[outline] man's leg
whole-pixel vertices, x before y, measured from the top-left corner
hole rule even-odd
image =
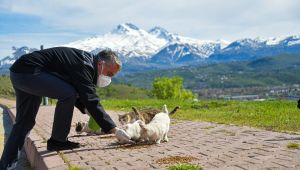
[[[17,105],[16,121],[13,127],[5,146],[1,159],[2,168],[6,168],[9,164],[13,163],[17,158],[18,150],[21,150],[24,144],[24,140],[25,140],[27,134],[28,134],[35,124],[35,120],[37,112],[41,102],[41,97],[32,95],[15,88],[16,98],[16,107]]]
[[[58,99],[57,105],[56,105],[53,125],[51,138],[58,141],[63,142],[67,141],[67,136],[70,131],[74,107],[75,102],[77,97],[77,93],[73,86],[61,79],[55,76],[48,73],[42,72],[43,73],[33,74],[35,75],[27,74],[10,73],[15,76],[12,77],[17,77],[16,83],[20,86],[18,88],[29,93],[39,96],[46,96],[51,98]]]

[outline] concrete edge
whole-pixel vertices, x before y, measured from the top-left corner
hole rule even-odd
[[[54,156],[48,157],[47,154],[43,156],[45,156],[44,158],[39,152],[39,151],[43,151],[47,148],[45,147],[40,148],[36,147],[35,143],[40,143],[38,144],[44,143],[44,140],[42,136],[37,133],[36,132],[35,128],[33,128],[30,133],[26,138],[24,143],[24,147],[27,158],[30,164],[34,169],[41,170],[57,169],[64,170],[62,169],[68,170],[69,168],[67,164],[64,161],[58,154],[58,152],[56,152]],[[12,108],[14,107],[10,108],[5,105],[0,103],[0,107],[1,107],[8,112],[11,119],[14,124],[15,122],[15,116],[10,109],[14,109]],[[58,166],[53,166],[51,162],[53,161],[58,162],[59,162]]]

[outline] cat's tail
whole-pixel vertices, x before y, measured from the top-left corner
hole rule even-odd
[[[177,112],[177,110],[181,107],[177,106],[168,114],[171,115]]]
[[[132,107],[132,109],[136,115],[137,115],[139,120],[141,120],[145,122],[145,120],[142,114],[134,107]]]

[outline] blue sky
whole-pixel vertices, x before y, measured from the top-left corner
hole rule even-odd
[[[36,1],[32,0],[0,0],[0,58],[4,57],[11,54],[11,47],[15,46],[19,47],[24,45],[37,48],[42,44],[49,47],[71,42],[91,36],[104,34],[110,31],[121,23],[130,22],[143,29],[147,30],[155,26],[160,26],[171,32],[186,36],[202,39],[207,39],[211,40],[224,39],[230,41],[242,38],[250,38],[261,37],[265,38],[300,34],[300,11],[298,8],[300,5],[300,0],[228,0],[224,1],[218,0],[163,0],[159,1],[147,0],[71,0],[40,0]]]

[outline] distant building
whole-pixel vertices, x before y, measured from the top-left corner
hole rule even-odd
[[[233,96],[227,95],[222,97],[224,98],[222,99],[237,100],[258,100],[259,99],[259,95],[245,95]]]

